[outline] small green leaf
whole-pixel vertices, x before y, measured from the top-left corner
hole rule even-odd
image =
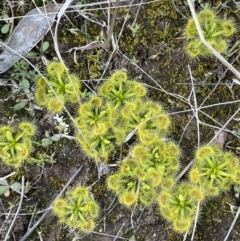
[[[9,23],[9,18],[8,14],[3,14],[2,19],[4,21],[7,23]]]
[[[30,84],[28,80],[24,78],[23,79],[21,85],[23,89],[29,89],[30,88]]]
[[[6,24],[2,26],[1,31],[2,34],[5,34],[9,32],[9,24]]]
[[[29,114],[33,117],[35,114],[35,112],[33,108],[30,108],[29,110]]]
[[[21,102],[13,106],[14,111],[15,110],[19,110],[25,107],[28,102],[28,100],[22,100]]]
[[[52,139],[50,138],[45,138],[41,140],[42,144],[42,146],[44,146],[45,147],[50,145],[51,143],[52,145]]]
[[[0,179],[0,185],[7,186],[8,186],[8,183],[6,179],[2,179],[1,181]]]
[[[8,186],[0,186],[0,194],[4,194],[9,188]]]
[[[24,93],[29,94],[30,93],[29,89],[23,89]]]
[[[49,47],[49,43],[50,42],[47,41],[43,42],[42,48],[42,52],[45,52]]]
[[[27,57],[32,58],[40,57],[38,56],[40,55],[36,52],[29,52],[27,55]]]
[[[235,184],[234,189],[236,192],[240,192],[240,188],[237,184],[236,186]]]
[[[10,188],[14,191],[20,191],[22,189],[22,185],[18,182],[13,183],[11,186],[10,184]]]
[[[59,134],[55,134],[50,138],[54,141],[59,141],[60,137],[60,135]]]

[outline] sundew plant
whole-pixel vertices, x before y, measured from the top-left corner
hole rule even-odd
[[[230,19],[221,19],[217,17],[213,10],[207,8],[200,11],[197,16],[205,38],[208,43],[220,53],[225,53],[228,47],[227,39],[234,35],[237,30],[234,21]],[[199,37],[195,22],[193,18],[189,18],[185,31],[186,36],[190,40],[186,48],[188,54],[192,57],[203,56],[207,56],[212,54],[212,52],[206,48]]]
[[[4,0],[0,3],[1,27],[0,35],[2,50],[0,57],[1,64],[0,95],[0,213],[0,240],[75,240],[150,240],[154,241],[207,240],[239,240],[238,205],[238,193],[240,182],[239,147],[240,129],[239,125],[240,73],[238,26],[240,19],[238,1],[171,1],[89,1],[41,1],[37,0],[11,1]],[[20,54],[22,63],[3,71],[5,63]],[[55,22],[48,21],[48,31],[36,32],[50,16],[54,16]],[[34,30],[41,39],[33,43],[31,34]],[[36,8],[40,14],[32,16],[26,14]],[[21,19],[28,20],[28,28],[21,26]],[[19,54],[25,47],[28,52]],[[33,24],[40,17],[39,23]]]

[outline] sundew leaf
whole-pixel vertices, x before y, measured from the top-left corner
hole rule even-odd
[[[17,62],[21,59],[21,56],[26,56],[29,51],[40,41],[49,30],[49,29],[53,24],[58,11],[62,5],[60,4],[51,4],[44,7],[36,8],[32,10],[26,15],[22,19],[12,33],[9,39],[5,44],[7,46],[3,46],[4,49],[0,56],[0,74],[6,71]]]

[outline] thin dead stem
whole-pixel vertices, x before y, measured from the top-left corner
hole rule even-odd
[[[49,207],[44,213],[32,227],[28,229],[24,236],[19,240],[21,241],[25,241],[30,235],[44,219],[52,208],[53,202],[52,203]],[[68,187],[80,172],[82,170],[83,166],[81,165],[78,169],[72,176],[61,191],[57,196],[56,199],[60,197],[61,197]]]
[[[15,222],[18,216],[18,212],[19,213],[21,208],[24,195],[24,176],[22,176],[22,184],[21,182],[22,186],[21,195],[17,210],[12,221],[5,237],[4,241],[7,241],[9,238],[9,236],[11,232]]]
[[[233,221],[231,225],[225,238],[224,237],[224,241],[228,241],[229,236],[232,231],[233,228],[236,223],[238,218],[240,214],[240,207],[238,207],[237,213],[236,213]]]

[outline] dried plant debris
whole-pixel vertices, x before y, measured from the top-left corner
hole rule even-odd
[[[56,15],[58,11],[62,5],[51,4],[44,7],[36,8],[32,10],[26,15],[23,18],[18,25],[14,30],[9,39],[3,46],[4,49],[0,56],[0,73],[4,73],[6,71],[11,67],[30,51],[43,37],[49,30],[49,28],[53,25]]]

